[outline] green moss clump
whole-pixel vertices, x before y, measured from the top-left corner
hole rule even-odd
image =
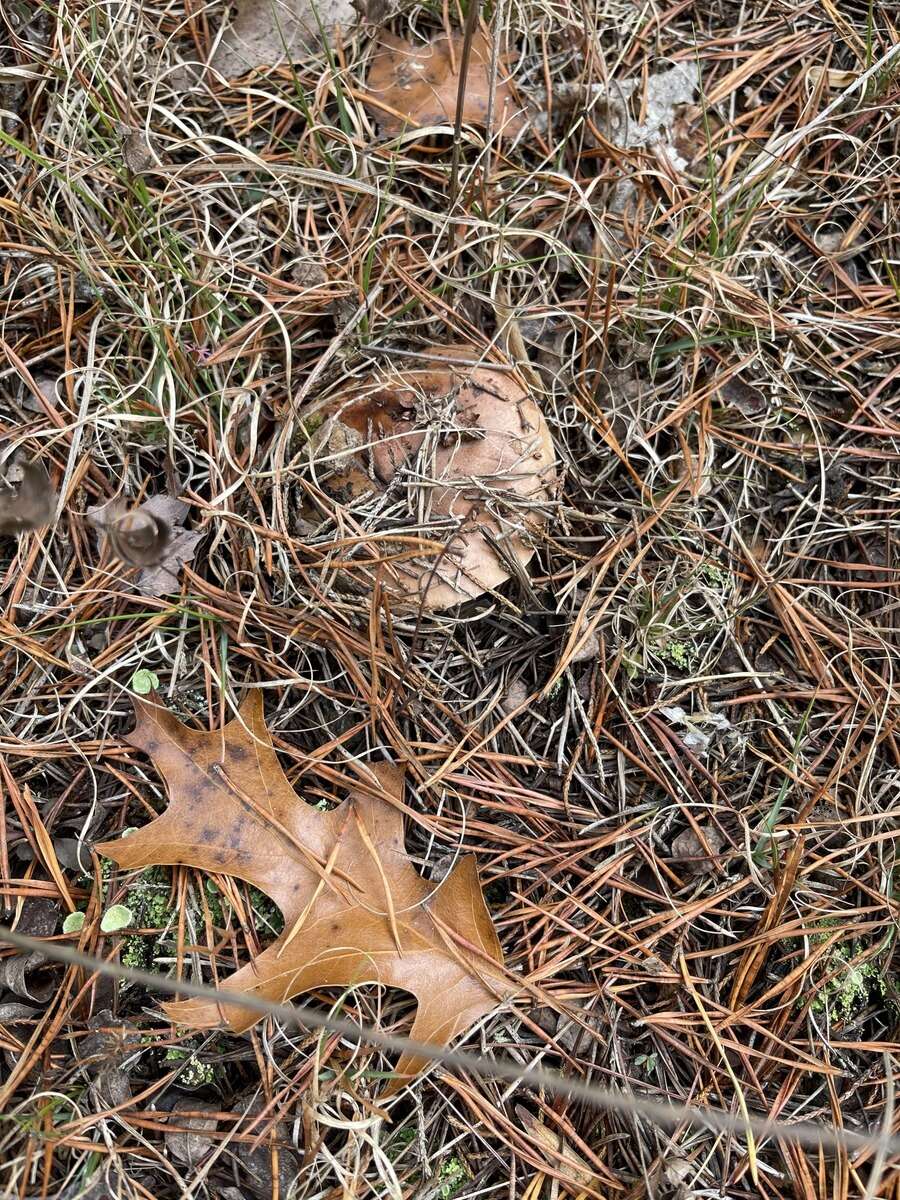
[[[225,926],[225,902],[221,892],[218,887],[212,879],[205,879],[204,888],[206,899],[206,904],[209,910],[211,922],[214,926],[221,927]]]
[[[150,965],[151,961],[148,945],[148,939],[140,935],[133,935],[124,939],[120,956],[121,962],[124,966],[136,969],[145,969]]]
[[[146,969],[152,966],[157,952],[161,934],[174,920],[175,914],[170,902],[170,871],[166,868],[153,866],[144,870],[132,886],[127,891],[124,902],[133,913],[133,924],[139,928],[147,928],[158,932],[143,935],[139,934],[130,935],[123,940],[121,958],[123,965],[137,969]]]
[[[254,887],[250,885],[249,890],[252,909],[258,920],[264,927],[276,935],[282,933],[284,926],[283,916],[277,906],[265,895]]]
[[[274,935],[281,933],[284,927],[283,917],[277,906],[265,895],[255,887],[249,885],[248,892],[252,911],[260,928]],[[206,879],[205,884],[206,900],[213,924],[220,927],[224,926],[232,910],[229,902],[212,879]]]
[[[434,1194],[441,1200],[451,1200],[470,1177],[467,1167],[461,1159],[454,1155],[442,1162],[438,1170],[439,1185]],[[415,1128],[410,1125],[398,1130],[393,1134],[387,1147],[392,1162],[397,1162],[415,1140],[416,1134]],[[433,1177],[430,1182],[435,1182]]]

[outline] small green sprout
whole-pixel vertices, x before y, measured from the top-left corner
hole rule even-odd
[[[134,672],[131,681],[131,690],[138,695],[146,695],[158,688],[160,682],[158,676],[153,672],[147,669],[141,668]]]

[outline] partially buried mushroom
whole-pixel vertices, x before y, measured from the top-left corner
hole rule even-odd
[[[51,521],[57,502],[57,497],[44,466],[38,460],[30,461],[20,452],[15,452],[0,468],[0,536],[21,534],[42,527]]]
[[[385,591],[401,606],[440,611],[490,591],[522,569],[534,553],[536,536],[546,521],[556,482],[554,445],[540,409],[512,372],[487,365],[457,365],[472,354],[449,349],[435,353],[436,363],[379,378],[334,401],[311,449],[315,476],[329,492],[352,509],[358,527],[382,536],[371,539],[380,557],[392,559],[374,568]]]
[[[402,131],[404,127],[422,128],[427,126],[453,124],[456,117],[464,40],[461,34],[438,35],[431,42],[414,44],[383,30],[368,73],[366,104],[373,109],[382,128],[391,133]],[[496,132],[512,137],[524,127],[525,120],[508,84],[501,74],[491,83],[493,50],[488,38],[477,29],[472,39],[461,114],[463,124],[484,127],[489,124],[489,112]]]

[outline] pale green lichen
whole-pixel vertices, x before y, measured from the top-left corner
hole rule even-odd
[[[443,1200],[450,1200],[459,1190],[468,1177],[468,1173],[462,1161],[453,1155],[439,1167],[439,1173],[442,1183],[437,1195]]]
[[[685,641],[673,640],[666,643],[662,650],[665,657],[674,665],[683,670],[690,668],[694,655],[693,648]]]
[[[885,984],[882,973],[877,964],[870,959],[860,962],[856,960],[863,950],[858,942],[847,944],[838,944],[832,947],[819,967],[823,981],[811,1005],[812,1012],[828,1014],[831,1018],[845,1021],[859,1013],[872,1000],[873,992],[884,994]]]
[[[827,1015],[830,1019],[843,1022],[857,1015],[875,999],[883,998],[889,993],[883,967],[893,939],[892,932],[874,949],[857,939],[835,942],[812,968],[812,982],[816,992],[809,1009],[814,1013]],[[812,947],[821,946],[831,939],[841,924],[833,918],[821,923],[819,932],[810,937]]]
[[[186,1063],[179,1071],[178,1082],[185,1087],[196,1088],[209,1085],[215,1082],[217,1074],[217,1070],[214,1064],[201,1062],[192,1051],[182,1049],[178,1047],[170,1047],[165,1054],[165,1061],[170,1064]]]
[[[716,588],[720,589],[724,589],[727,583],[727,576],[717,563],[711,560],[704,560],[700,565],[701,571],[707,583]]]

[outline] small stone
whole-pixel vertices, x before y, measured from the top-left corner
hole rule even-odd
[[[666,1162],[664,1171],[667,1182],[673,1187],[677,1187],[683,1184],[689,1176],[693,1173],[694,1169],[689,1161],[683,1158],[677,1157],[673,1157]]]
[[[174,1158],[190,1167],[196,1166],[209,1152],[214,1144],[214,1139],[205,1135],[209,1132],[214,1132],[217,1128],[217,1120],[212,1117],[175,1115],[182,1111],[201,1112],[216,1112],[215,1106],[192,1100],[178,1100],[173,1109],[172,1123],[177,1125],[181,1128],[166,1130],[165,1141],[169,1154]]]
[[[577,645],[570,661],[573,663],[578,663],[596,660],[599,656],[600,648],[599,640],[596,633],[592,632]]]
[[[518,679],[510,683],[500,702],[499,706],[502,712],[507,715],[513,712],[526,702],[530,693],[528,689],[522,680]]]
[[[121,1068],[111,1063],[106,1063],[100,1069],[93,1083],[93,1087],[99,1099],[106,1105],[112,1108],[127,1104],[132,1099],[132,1089],[129,1074]]]
[[[297,259],[290,268],[291,279],[296,283],[304,287],[315,288],[324,286],[328,281],[327,273],[321,264],[311,259]]]
[[[709,848],[707,852],[695,831],[690,827],[681,832],[673,841],[671,849],[672,857],[677,861],[683,861],[688,872],[698,874],[711,872],[715,867],[714,859],[719,856],[724,846],[724,839],[714,827],[707,826],[701,830]]]
[[[156,162],[156,157],[143,131],[138,129],[129,129],[123,126],[120,130],[121,138],[122,156],[129,171],[134,175],[139,175],[152,169]]]
[[[719,388],[719,394],[724,402],[748,418],[756,418],[766,414],[768,407],[768,402],[764,394],[757,388],[738,378],[733,378],[723,383]]]

